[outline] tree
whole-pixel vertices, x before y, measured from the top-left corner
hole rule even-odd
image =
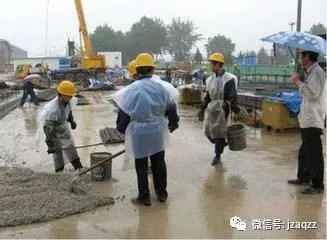
[[[91,35],[90,33],[90,38],[94,49],[96,50],[94,51],[122,51],[123,44],[125,36],[123,35],[125,34],[120,31],[115,31],[110,27],[106,24],[102,26],[97,26],[95,30]]]
[[[202,58],[203,60],[202,55],[199,50],[198,47],[194,56],[194,60],[196,63],[200,63],[201,65],[202,62]]]
[[[210,36],[208,39],[208,41],[206,45],[207,54],[209,57],[212,53],[217,52],[224,54],[226,63],[233,63],[233,59],[232,54],[233,53],[235,49],[235,45],[231,40],[230,38],[227,38],[223,35],[218,34],[218,35],[211,38]]]
[[[269,63],[269,56],[265,48],[263,47],[262,46],[258,52],[257,57],[258,61],[258,65],[268,65]]]
[[[173,56],[174,60],[179,61],[185,61],[185,59],[189,57],[191,49],[194,45],[200,38],[201,34],[196,33],[196,27],[193,22],[189,20],[183,21],[179,18],[173,18],[172,23],[167,27],[168,31],[167,40],[168,44],[167,49],[169,53]]]
[[[154,19],[143,16],[139,22],[133,24],[130,31],[126,34],[127,38],[127,43],[129,51],[129,55],[131,55],[134,57],[139,53],[144,52],[148,52],[154,55],[162,54],[166,47],[167,30],[162,20],[155,18]]]
[[[316,35],[326,34],[326,27],[321,23],[316,24],[312,25],[308,33],[310,33]]]

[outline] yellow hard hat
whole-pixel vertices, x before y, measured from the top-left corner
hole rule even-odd
[[[135,60],[136,62],[136,68],[141,67],[155,67],[154,60],[153,58],[150,54],[146,53],[142,53],[138,55]]]
[[[134,60],[130,62],[128,68],[128,69],[130,76],[135,76],[133,75],[137,74],[136,67],[136,60]]]
[[[202,66],[201,69],[202,71],[206,71],[207,69],[207,67],[206,66]]]
[[[76,90],[75,86],[72,82],[68,81],[63,81],[58,85],[57,89],[58,93],[63,94],[61,95],[71,96],[71,97],[75,96],[76,92]]]
[[[209,61],[214,61],[224,63],[224,55],[220,53],[214,53],[210,56]]]

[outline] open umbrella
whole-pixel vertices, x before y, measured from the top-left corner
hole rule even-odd
[[[306,33],[298,32],[283,31],[278,33],[277,33],[261,39],[263,41],[271,42],[274,43],[293,48],[297,48],[305,50],[319,53],[323,55],[326,55],[326,40],[319,36],[314,35]]]
[[[26,82],[36,82],[40,80],[42,80],[42,76],[41,76],[38,74],[29,74],[29,75],[25,77],[23,81]]]
[[[31,74],[27,75],[24,79],[24,81],[30,80],[33,79],[42,79],[42,77],[38,74]]]

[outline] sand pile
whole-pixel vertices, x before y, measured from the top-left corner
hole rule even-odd
[[[113,198],[109,197],[93,195],[86,191],[86,194],[76,194],[68,191],[70,183],[71,175],[63,173],[57,174],[41,173],[37,173],[25,168],[16,168],[0,167],[0,227],[10,226],[14,226],[39,222],[44,222],[64,217],[70,215],[94,210],[97,206],[102,206],[115,203]],[[83,189],[88,189],[91,180],[87,177],[84,177],[78,186]]]

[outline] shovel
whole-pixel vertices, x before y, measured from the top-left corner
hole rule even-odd
[[[95,143],[97,144],[92,144],[79,146],[75,147],[75,146],[64,148],[61,149],[63,150],[74,149],[85,148],[95,146],[103,145],[107,145],[107,143]]]
[[[88,172],[101,165],[104,163],[117,157],[124,153],[125,153],[125,149],[123,150],[122,150],[101,161],[93,165],[86,169],[82,170],[82,171],[75,174],[73,176],[70,182],[69,189],[70,192],[76,193],[81,192],[78,188],[77,190],[76,184],[75,184],[79,176],[83,175]]]

